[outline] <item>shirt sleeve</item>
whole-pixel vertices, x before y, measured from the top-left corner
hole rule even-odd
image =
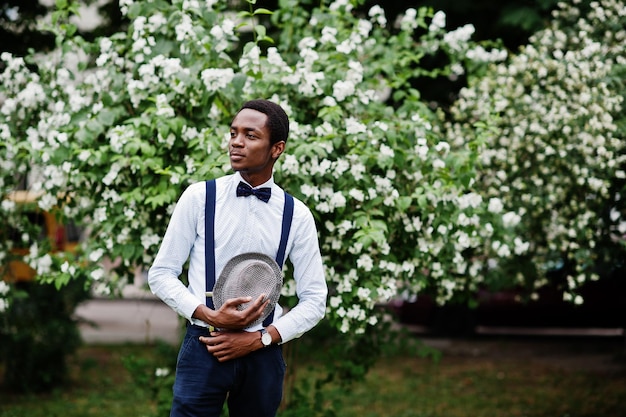
[[[175,207],[155,260],[148,272],[148,282],[152,292],[180,315],[190,320],[192,314],[201,303],[188,289],[179,278],[185,263],[186,263],[197,235],[197,225],[200,218],[199,211],[204,206],[198,204],[205,196],[198,188],[203,183],[196,183],[187,188],[180,198]]]
[[[294,236],[289,258],[294,268],[294,277],[296,284],[297,305],[273,323],[280,334],[283,343],[299,337],[312,328],[323,318],[326,308],[327,288],[316,226],[312,215],[303,203],[296,201],[299,206],[298,211],[294,210],[293,229]]]

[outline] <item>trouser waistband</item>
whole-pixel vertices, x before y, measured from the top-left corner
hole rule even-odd
[[[188,322],[187,323],[187,333],[188,333],[195,336],[210,336],[210,332],[214,331],[215,330],[211,325],[211,328],[202,326],[195,325]]]

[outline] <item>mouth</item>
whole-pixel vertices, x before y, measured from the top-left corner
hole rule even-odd
[[[230,156],[231,161],[238,161],[244,158],[244,155],[239,153],[232,153],[231,151]]]

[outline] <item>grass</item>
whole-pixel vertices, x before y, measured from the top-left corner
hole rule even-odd
[[[147,391],[133,383],[133,378],[123,364],[124,359],[130,355],[153,356],[152,346],[126,345],[122,346],[87,346],[80,349],[76,357],[72,359],[72,380],[65,386],[44,394],[14,394],[7,391],[6,386],[0,394],[0,417],[36,417],[121,416],[152,416],[156,409]]]
[[[347,397],[334,392],[341,417],[370,417],[385,416],[408,417],[444,416],[448,417],[465,416],[482,417],[543,416],[548,417],[565,416],[614,417],[626,415],[626,377],[622,375],[566,370],[547,365],[525,363],[519,360],[498,360],[444,357],[439,365],[412,358],[392,358],[383,360],[368,376],[365,383],[356,387]]]
[[[487,351],[445,352],[439,362],[403,354],[382,358],[363,381],[348,388],[326,385],[322,391],[320,409],[333,409],[338,417],[377,417],[382,416],[405,417],[483,417],[618,417],[626,415],[626,366],[623,358],[613,366],[592,367],[588,361],[602,349],[592,347],[584,352],[576,352],[571,346],[567,353],[541,352],[529,355],[517,346],[496,342]],[[72,360],[72,376],[69,385],[46,394],[12,394],[5,389],[0,392],[0,417],[123,417],[152,417],[161,411],[155,388],[154,368],[165,360],[171,361],[175,348],[155,345],[116,345],[112,346],[83,346]],[[289,364],[298,386],[318,374],[322,367],[315,355],[298,354],[297,363]],[[619,341],[611,347],[613,353],[603,348],[604,360],[624,353]]]

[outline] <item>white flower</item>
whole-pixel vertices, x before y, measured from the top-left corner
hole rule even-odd
[[[471,192],[458,197],[459,208],[463,210],[470,207],[477,208],[482,202],[482,197],[478,194]]]
[[[337,43],[336,34],[337,36],[337,30],[338,29],[327,26],[326,26],[322,28],[322,35],[319,41],[323,44],[329,43],[333,44]]]
[[[369,255],[365,254],[362,254],[357,261],[357,266],[368,272],[372,270],[373,268],[373,260]]]
[[[320,94],[322,90],[319,85],[319,81],[324,80],[324,73],[320,71],[321,72],[312,72],[308,70],[304,69],[298,69],[296,76],[296,84],[298,84],[298,91],[306,96],[310,96]]]
[[[332,296],[331,298],[330,296],[329,304],[331,307],[335,309],[339,307],[342,303],[342,298],[338,296]]]
[[[441,153],[445,155],[449,153],[450,147],[449,143],[442,141],[436,144],[435,147],[436,151]]]
[[[344,334],[349,332],[350,328],[349,322],[345,319],[342,322],[342,324],[339,330],[340,330],[340,332],[344,333]]]
[[[0,203],[0,207],[1,207],[3,211],[10,212],[14,210],[16,206],[16,204],[15,202],[11,200],[5,199]],[[0,281],[0,282],[4,282],[2,281]]]
[[[106,207],[99,207],[94,210],[93,218],[95,222],[101,223],[106,221],[108,217],[107,216],[107,212]]]
[[[470,60],[482,62],[495,62],[504,61],[507,57],[507,52],[504,50],[493,49],[490,51],[485,50],[482,46],[478,46],[468,51],[466,55]]]
[[[352,9],[352,4],[351,6],[350,0],[335,0],[334,2],[329,5],[329,10],[334,11],[336,11],[342,8],[345,8],[346,12],[350,12]]]
[[[344,235],[350,230],[353,228],[353,223],[347,220],[343,220],[342,222],[337,225],[337,231],[339,236],[343,236]]]
[[[201,71],[201,78],[203,83],[209,91],[217,91],[226,87],[231,83],[234,77],[234,70],[231,68],[224,69],[216,68],[209,68]]]
[[[121,13],[125,16],[126,16],[130,7],[136,1],[134,0],[119,0],[119,5]]]
[[[295,156],[291,154],[283,154],[282,159],[281,169],[285,172],[291,174],[298,174],[300,170],[300,164]]]
[[[445,168],[446,165],[444,161],[438,158],[434,160],[433,159],[432,165],[434,169],[441,169]]]
[[[270,47],[267,51],[267,62],[273,67],[274,67],[272,71],[278,73],[285,70],[291,74],[292,70],[285,62],[276,47]]]
[[[349,81],[338,80],[338,81],[334,83],[333,88],[333,95],[337,102],[342,102],[348,97],[355,93],[355,86],[353,82]]]
[[[363,19],[359,19],[357,26],[357,34],[353,33],[351,38],[356,44],[360,44],[362,39],[365,39],[369,37],[373,26],[370,21]]]
[[[316,200],[320,199],[319,198],[320,192],[318,187],[315,187],[309,184],[303,184],[300,189],[300,190],[304,195],[308,197],[312,197]]]
[[[353,41],[348,39],[349,40],[344,40],[344,41],[337,45],[336,50],[341,53],[348,55],[349,54],[355,49],[356,45]]]
[[[3,298],[0,298],[0,313],[1,313],[7,310],[10,305],[9,301]]]
[[[57,200],[55,196],[48,193],[46,193],[40,197],[38,201],[38,205],[42,210],[47,211],[51,210],[57,202]]]
[[[502,201],[498,198],[491,198],[489,201],[488,210],[489,212],[494,213],[500,213],[503,209],[503,205]]]
[[[334,193],[330,199],[329,204],[330,206],[334,208],[338,208],[345,207],[346,205],[346,199],[344,195],[339,191]]]
[[[350,168],[350,164],[347,160],[343,159],[338,159],[334,164],[334,174],[338,177],[340,176]]]
[[[369,17],[374,19],[373,20],[382,27],[386,27],[387,20],[385,16],[385,12],[383,8],[378,5],[373,5],[375,6],[371,7],[368,13]]]
[[[174,110],[169,104],[167,96],[164,94],[159,94],[156,98],[156,106],[157,108],[156,115],[161,116],[167,118],[174,118],[175,114]]]
[[[354,134],[365,133],[367,130],[367,126],[361,123],[354,117],[349,117],[346,121],[346,133],[349,134]]]
[[[325,96],[322,102],[322,104],[327,107],[332,107],[337,105],[337,102],[334,97],[329,96]]]
[[[181,14],[181,22],[176,25],[175,29],[176,35],[176,40],[180,42],[186,41],[188,39],[193,39],[195,36],[193,28],[193,22],[190,16],[186,14]]]
[[[92,251],[89,255],[89,257],[88,257],[91,262],[97,262],[102,258],[104,254],[104,250],[102,248],[98,248],[98,249]]]
[[[243,72],[251,70],[253,71],[259,68],[260,63],[260,59],[261,51],[257,44],[255,45],[248,50],[248,51],[243,53],[239,61],[239,65]]]
[[[360,202],[363,202],[365,198],[365,196],[362,190],[352,188],[349,192],[349,196],[356,200]]]
[[[302,51],[303,50],[311,49],[315,48],[315,47],[317,43],[316,39],[312,37],[304,37],[299,41],[298,45],[298,49]]]
[[[461,27],[460,27],[453,31],[447,32],[444,36],[443,41],[449,45],[452,50],[457,51],[461,51],[466,48],[468,42],[475,31],[475,27],[471,24],[467,24]]]
[[[370,301],[371,299],[371,290],[367,288],[361,287],[357,289],[357,297],[362,300],[366,301]]]
[[[514,212],[508,212],[504,214],[502,218],[504,227],[508,228],[516,226],[521,221],[521,217]]]
[[[109,171],[105,177],[103,177],[102,182],[107,186],[112,184],[117,177],[119,172],[121,168],[120,164],[116,162],[114,162],[111,166],[110,170]]]
[[[437,11],[434,15],[431,22],[429,26],[429,31],[434,32],[445,28],[446,24],[446,16],[445,12],[441,11]]]
[[[91,272],[90,276],[94,281],[98,281],[102,279],[103,278],[105,274],[103,269],[102,268],[98,268]]]
[[[52,257],[48,254],[46,254],[35,260],[35,265],[34,269],[36,270],[38,275],[44,275],[50,273],[53,262]]]
[[[389,158],[393,158],[395,155],[395,154],[394,150],[390,147],[384,144],[381,144],[380,149],[380,154],[385,157]]]
[[[527,252],[530,246],[530,242],[524,242],[521,238],[517,237],[514,240],[515,247],[514,248],[514,253],[517,255],[521,255]]]
[[[0,281],[0,295],[4,296],[5,295],[7,294],[10,289],[9,285],[4,281]]]
[[[511,252],[509,246],[505,244],[501,244],[497,250],[497,252],[498,256],[503,257],[507,257],[511,255]]]

